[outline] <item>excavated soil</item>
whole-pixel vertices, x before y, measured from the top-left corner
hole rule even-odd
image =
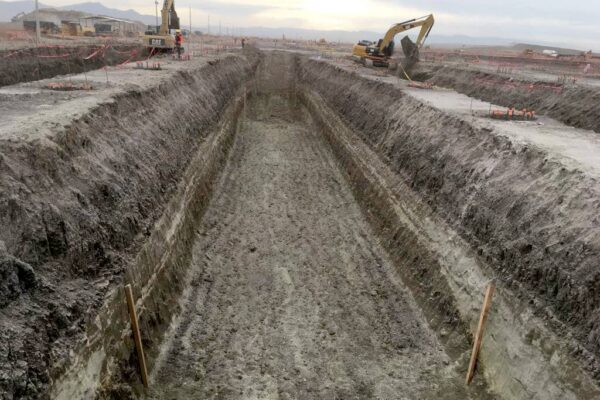
[[[526,108],[535,110],[538,114],[545,114],[570,126],[593,130],[600,133],[600,88],[592,86],[580,85],[566,85],[561,83],[538,80],[524,80],[509,76],[465,68],[437,65],[439,66],[420,66],[415,73],[415,79],[424,80],[439,86],[451,88],[472,97],[507,107],[514,106],[518,109]]]
[[[427,323],[363,215],[344,176],[338,169],[333,154],[307,110],[292,97],[282,95],[286,88],[272,87],[274,82],[291,82],[290,59],[286,64],[275,57],[268,59],[261,69],[264,75],[257,94],[252,96],[223,178],[197,232],[187,289],[182,300],[182,312],[173,325],[153,373],[151,399],[217,398],[313,399],[332,398],[482,399],[488,397],[482,386],[465,389],[462,372],[465,363],[451,358]]]
[[[130,61],[142,59],[147,55],[146,49],[138,45],[119,45],[115,44],[108,46],[107,50],[101,50],[104,45],[72,46],[60,46],[32,48],[0,51],[0,86],[5,86],[23,82],[35,81],[61,75],[85,72],[106,66],[120,64],[128,60]]]

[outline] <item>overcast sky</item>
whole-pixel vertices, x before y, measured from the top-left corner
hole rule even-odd
[[[431,13],[436,16],[436,26],[432,32],[447,35],[458,34],[507,38],[522,42],[542,42],[600,51],[600,0],[579,1],[557,0],[262,0],[237,0],[233,1],[217,0],[175,0],[178,11],[184,22],[188,20],[188,7],[192,6],[193,26],[206,26],[207,14],[211,15],[211,25],[216,26],[220,20],[223,26],[242,26],[289,27],[332,30],[337,29],[357,31],[361,30],[384,31],[391,23]],[[141,13],[154,15],[154,0],[101,0],[103,4],[109,7],[124,9],[132,8]],[[41,0],[48,5],[66,5],[78,2],[77,0]]]

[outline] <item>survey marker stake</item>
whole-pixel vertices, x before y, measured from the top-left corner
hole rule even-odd
[[[131,323],[132,328],[139,362],[141,376],[144,387],[148,388],[148,381],[147,372],[144,353],[138,323],[137,315],[131,285],[127,284],[125,287],[126,296]]]
[[[469,385],[473,378],[478,356],[480,349],[486,322],[491,304],[492,297],[495,289],[495,282],[491,281],[487,287],[476,333],[469,365],[466,377],[466,384]]]

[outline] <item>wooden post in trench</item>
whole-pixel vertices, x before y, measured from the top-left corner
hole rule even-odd
[[[147,371],[144,353],[141,338],[140,332],[138,324],[138,320],[131,285],[127,284],[125,287],[126,296],[133,334],[139,362],[141,376],[144,387],[148,388],[148,380]]]
[[[480,350],[485,326],[489,312],[492,298],[495,288],[495,283],[493,280],[487,287],[482,308],[478,325],[476,332],[471,356],[469,366],[466,377],[466,384],[469,385],[473,378],[478,355]]]

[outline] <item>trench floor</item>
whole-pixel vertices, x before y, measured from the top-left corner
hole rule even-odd
[[[261,399],[456,399],[481,398],[464,390],[462,370],[446,354],[372,232],[332,154],[306,111],[277,96],[268,96],[251,102],[233,147],[231,157],[208,209],[198,229],[188,286],[181,299],[183,311],[170,328],[153,371],[150,399],[228,398]]]

